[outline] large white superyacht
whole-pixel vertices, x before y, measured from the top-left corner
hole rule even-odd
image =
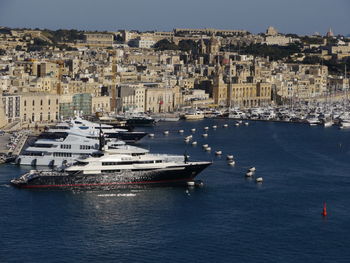
[[[106,187],[111,188],[123,186],[158,185],[180,185],[194,183],[194,178],[203,170],[211,164],[211,162],[189,162],[187,156],[160,154],[152,154],[145,150],[136,147],[126,146],[123,150],[117,146],[105,148],[103,153],[99,156],[93,156],[83,159],[77,161],[77,163],[60,171],[39,171],[33,170],[10,182],[14,185],[21,188],[93,188]]]

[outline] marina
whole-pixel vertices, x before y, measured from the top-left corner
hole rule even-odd
[[[203,257],[202,246],[207,249],[207,256],[221,262],[229,260],[250,262],[263,261],[278,261],[281,257],[285,262],[306,261],[316,262],[329,261],[337,262],[350,255],[347,249],[349,244],[347,223],[350,217],[346,208],[350,200],[348,188],[350,169],[349,159],[350,147],[349,138],[350,130],[333,127],[325,129],[321,126],[312,127],[290,123],[249,121],[249,126],[234,126],[237,120],[221,119],[206,119],[194,121],[163,122],[151,127],[139,129],[155,136],[145,137],[136,145],[161,154],[189,155],[189,160],[213,161],[212,165],[202,172],[198,177],[204,184],[200,187],[165,187],[133,189],[85,191],[20,190],[9,186],[9,181],[28,171],[25,167],[6,164],[0,166],[0,204],[6,217],[0,217],[0,223],[7,227],[0,230],[4,243],[0,250],[9,252],[17,250],[19,241],[29,244],[23,249],[26,255],[48,260],[48,256],[60,252],[57,242],[64,238],[66,246],[75,246],[75,254],[68,254],[71,261],[103,253],[106,260],[135,261],[141,257],[147,262],[155,259],[146,244],[155,244],[161,257],[170,257],[175,261],[183,261],[183,244],[188,248],[186,255],[199,259]],[[185,143],[183,138],[191,133],[192,140],[213,150],[209,152]],[[327,220],[321,216],[323,201],[327,202]],[[98,247],[88,245],[99,241],[114,240]],[[11,234],[23,221],[20,236]],[[204,127],[209,127],[207,139],[201,136]],[[45,240],[50,253],[40,245]],[[252,177],[244,177],[248,170],[254,173]],[[117,251],[115,243],[120,241],[128,245],[118,245]],[[169,246],[169,242],[176,244],[181,242],[181,246]],[[74,238],[64,233],[68,231],[74,233]],[[214,155],[219,148],[223,155]],[[264,249],[267,245],[272,248],[268,251]],[[164,136],[163,131],[169,131],[168,135]],[[233,158],[235,165],[228,163]],[[17,259],[21,260],[22,256],[18,254]],[[181,128],[185,134],[178,133]],[[218,129],[211,129],[215,124]],[[77,228],[71,229],[73,223]],[[196,132],[190,133],[194,127]],[[76,241],[85,239],[83,243]],[[145,232],[145,228],[152,230]],[[226,245],[222,246],[223,239]]]

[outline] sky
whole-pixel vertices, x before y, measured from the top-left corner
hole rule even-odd
[[[278,31],[283,33],[312,34],[316,32],[323,34],[331,27],[335,34],[350,34],[350,0],[0,0],[0,26],[4,26],[21,28],[76,29],[86,30],[115,31],[119,29],[133,29],[143,31],[150,30],[169,31],[175,28],[207,28],[230,29],[243,29],[255,33],[265,32],[268,26],[274,26]]]

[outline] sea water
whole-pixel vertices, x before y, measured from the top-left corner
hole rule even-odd
[[[33,190],[17,189],[9,185],[9,180],[25,172],[28,168],[6,164],[0,167],[0,262],[350,262],[350,131],[334,128],[312,127],[302,124],[255,122],[235,127],[235,121],[210,119],[199,121],[181,121],[174,123],[159,123],[154,127],[141,129],[156,134],[154,138],[145,138],[136,145],[158,153],[189,154],[191,160],[214,161],[212,165],[197,177],[205,183],[202,188],[172,187],[160,187],[138,190],[129,189],[108,191],[77,191]],[[254,178],[245,178],[246,169],[256,167],[255,177],[263,177],[264,183],[256,183]],[[198,144],[194,146],[184,143],[184,137],[191,134]],[[225,157],[233,154],[236,166],[229,166]],[[328,217],[321,216],[323,202],[327,203]],[[202,151],[202,144],[207,144],[212,148],[211,152]],[[209,126],[208,137],[202,137],[205,126]],[[216,150],[222,150],[222,156],[215,156]],[[178,129],[185,129],[184,134],[179,134]],[[191,133],[190,128],[196,128],[196,133]],[[162,134],[169,129],[169,135]],[[224,128],[226,122],[230,127]]]

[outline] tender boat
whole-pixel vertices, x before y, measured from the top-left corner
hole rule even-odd
[[[256,177],[256,182],[258,183],[262,183],[263,182],[263,178],[262,177],[258,177],[257,179]]]
[[[234,156],[232,155],[227,155],[226,158],[228,160],[233,160],[234,158]]]
[[[193,110],[195,111],[190,111],[186,113],[185,112],[184,118],[187,120],[197,120],[204,119],[204,117],[205,117],[203,112],[198,110]]]

